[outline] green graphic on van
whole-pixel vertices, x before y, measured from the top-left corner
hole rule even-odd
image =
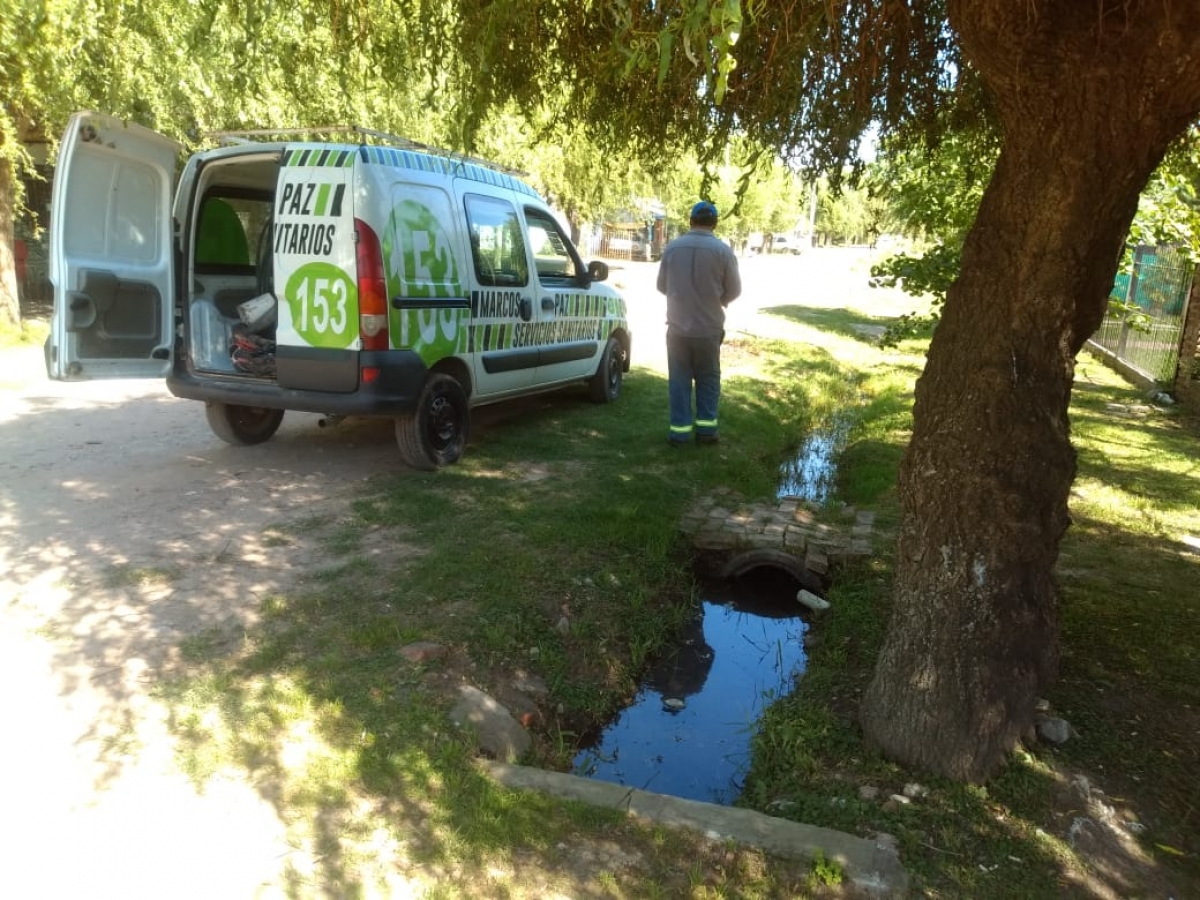
[[[416,308],[409,307],[394,314],[392,326],[394,335],[399,335],[395,345],[402,348],[414,350],[427,365],[432,365],[442,358],[467,353],[469,332],[468,322],[470,311],[465,308],[442,307]]]
[[[313,262],[300,267],[289,278],[285,288],[284,297],[290,310],[293,327],[303,340],[315,347],[343,349],[349,347],[358,335],[357,308],[357,287],[353,280],[339,267],[325,262]]]
[[[382,243],[382,251],[386,266],[389,296],[408,298],[460,298],[465,296],[460,279],[459,269],[449,234],[427,206],[411,200],[404,200],[394,206]]]

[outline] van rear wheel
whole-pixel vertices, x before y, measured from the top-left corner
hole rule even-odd
[[[469,427],[469,405],[465,391],[456,379],[444,373],[434,373],[427,379],[415,410],[397,417],[395,427],[396,438],[402,459],[412,468],[427,471],[455,463],[461,456],[466,446]]]
[[[610,336],[596,372],[588,382],[590,396],[593,401],[599,403],[609,403],[618,399],[622,386],[624,366],[624,350],[619,338]]]
[[[284,414],[283,410],[212,402],[206,402],[206,413],[208,424],[216,436],[230,444],[239,445],[252,445],[268,441],[279,428]]]

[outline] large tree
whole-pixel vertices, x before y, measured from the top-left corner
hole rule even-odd
[[[1076,355],[1101,322],[1120,253],[1143,186],[1171,143],[1200,112],[1200,4],[1171,2],[973,3],[958,0],[949,9],[966,55],[993,95],[1002,125],[1001,155],[963,249],[960,277],[952,287],[917,390],[913,438],[900,472],[903,517],[893,623],[863,707],[866,731],[894,757],[961,778],[980,779],[993,770],[1031,722],[1035,698],[1056,674],[1058,610],[1053,568],[1068,519],[1067,498],[1075,467],[1067,414]]]
[[[865,126],[926,128],[933,137],[945,110],[980,82],[997,112],[1001,133],[999,159],[963,248],[961,270],[948,296],[917,391],[913,437],[899,473],[903,511],[891,626],[861,711],[864,730],[892,758],[956,778],[979,781],[992,773],[1031,722],[1036,699],[1057,673],[1058,595],[1053,573],[1061,538],[1069,522],[1067,499],[1075,468],[1067,415],[1076,354],[1101,321],[1122,245],[1143,186],[1171,142],[1200,114],[1200,5],[1191,0],[838,0],[685,0],[675,3],[564,4],[553,0],[460,0],[461,50],[479,60],[478,99],[532,101],[546,83],[573,85],[572,108],[593,124],[650,152],[664,139],[692,140],[715,155],[732,133],[745,133],[815,166],[834,168],[851,157]]]

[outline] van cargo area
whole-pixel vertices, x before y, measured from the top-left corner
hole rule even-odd
[[[187,354],[192,369],[197,372],[274,381],[276,377],[275,328],[278,319],[273,277],[273,207],[279,168],[279,154],[258,152],[209,162],[199,173],[190,233],[196,236],[192,246],[185,249],[185,258],[190,258],[190,290],[182,292],[189,324]]]

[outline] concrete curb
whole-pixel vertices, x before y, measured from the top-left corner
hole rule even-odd
[[[631,816],[665,825],[692,829],[715,839],[728,839],[759,848],[771,855],[789,859],[810,860],[820,851],[826,858],[837,862],[856,887],[880,899],[907,897],[909,880],[890,837],[867,841],[839,831],[789,821],[746,810],[687,800],[567,774],[479,759],[480,767],[495,781],[508,788],[533,790],[602,807],[625,810]]]

